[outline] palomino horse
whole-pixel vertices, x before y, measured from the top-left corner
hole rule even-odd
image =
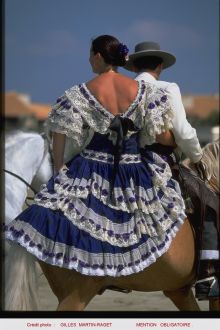
[[[58,299],[59,302],[57,311],[80,311],[84,310],[88,303],[101,291],[109,286],[113,286],[126,289],[146,292],[161,291],[172,300],[179,310],[192,311],[198,311],[199,307],[194,297],[191,287],[195,280],[195,262],[196,258],[194,234],[192,228],[187,219],[173,240],[170,247],[167,252],[163,255],[153,264],[141,272],[127,276],[115,278],[111,277],[96,277],[86,276],[74,271],[49,265],[40,261],[40,265],[45,275],[52,290]],[[29,267],[29,271],[26,271],[27,276],[22,278],[16,277],[16,286],[19,280],[22,282],[23,288],[22,293],[25,298],[29,293],[29,301],[31,305],[26,304],[18,301],[17,305],[12,302],[5,308],[8,310],[27,310],[33,308],[35,296],[30,296],[34,289],[31,289],[30,278],[35,270]],[[219,151],[215,152],[217,147],[217,143],[213,143],[206,146],[204,153],[211,152],[213,161],[209,163],[212,166],[211,173],[213,173],[210,181],[212,185],[219,188],[217,181],[218,175],[218,168],[217,164]],[[18,260],[22,261],[24,268],[28,269],[30,259],[36,259],[21,247],[17,247],[17,253],[10,257],[11,262]],[[219,310],[219,299],[210,305],[211,310]],[[13,286],[8,288],[8,296],[14,290]],[[215,146],[213,153],[213,145]]]

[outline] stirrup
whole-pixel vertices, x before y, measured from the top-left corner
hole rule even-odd
[[[114,286],[108,286],[104,288],[99,291],[98,294],[100,295],[104,293],[104,291],[108,289],[108,290],[119,291],[117,292],[127,293],[125,294],[132,292],[132,290],[128,289],[124,289]]]
[[[216,276],[210,276],[212,277],[205,278],[200,280],[196,282],[195,287],[195,297],[199,300],[208,300],[209,298],[220,297],[220,291],[219,282],[219,278]]]

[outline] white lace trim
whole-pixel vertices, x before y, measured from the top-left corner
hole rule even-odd
[[[45,194],[45,198],[51,195],[52,198],[59,198],[59,195],[66,198],[75,198],[86,199],[90,193],[104,204],[113,209],[120,210],[125,212],[132,213],[140,209],[146,214],[153,213],[158,209],[158,205],[152,202],[159,190],[163,191],[164,195],[167,195],[170,188],[167,187],[167,183],[171,178],[172,175],[168,164],[162,160],[159,156],[155,155],[155,162],[157,159],[157,164],[148,164],[149,167],[152,174],[152,179],[155,186],[147,189],[141,186],[137,186],[132,178],[130,178],[129,187],[123,189],[120,187],[114,187],[112,196],[109,195],[110,187],[110,183],[97,173],[93,172],[88,180],[84,178],[72,178],[67,176],[66,173],[69,169],[64,168],[60,171],[55,179],[54,187],[56,194],[50,194],[47,190],[47,184],[42,185],[41,193]],[[182,200],[181,194],[177,193],[172,188],[172,198],[178,197]],[[39,200],[36,195],[35,201]],[[159,159],[161,163],[158,163]]]
[[[70,221],[79,228],[87,231],[93,236],[118,246],[126,246],[137,243],[141,234],[147,234],[151,237],[155,237],[167,230],[178,217],[185,218],[184,205],[177,183],[175,189],[167,187],[164,180],[160,180],[161,176],[157,173],[158,178],[157,183],[162,184],[160,188],[164,195],[161,199],[157,197],[158,192],[158,188],[146,189],[139,186],[135,186],[133,180],[130,180],[130,186],[124,190],[120,188],[114,188],[113,199],[110,199],[109,193],[109,182],[94,172],[90,179],[78,178],[72,179],[65,175],[67,168],[63,168],[55,179],[54,190],[52,194],[48,191],[46,186],[35,196],[35,204],[54,210],[60,209]],[[106,217],[95,213],[92,209],[88,208],[82,201],[92,194],[110,210],[118,210],[134,214],[130,220],[120,225],[120,219],[114,222]],[[126,236],[125,240],[123,236],[124,232]],[[57,179],[60,181],[56,184]]]
[[[111,154],[97,151],[86,149],[85,149],[79,154],[84,158],[105,163],[112,164],[114,163],[114,156]],[[119,164],[124,164],[139,163],[141,162],[141,158],[140,154],[122,154],[120,158]]]
[[[75,140],[79,146],[83,145],[88,137],[88,131],[90,127],[96,132],[103,134],[110,133],[110,139],[114,139],[115,133],[108,129],[114,117],[110,112],[105,109],[87,89],[85,84],[80,85],[76,85],[66,91],[64,95],[59,98],[53,107],[48,117],[48,125],[51,130],[65,134]],[[156,135],[172,127],[172,120],[173,114],[166,93],[152,84],[141,81],[139,85],[138,93],[134,101],[130,106],[127,111],[120,115],[123,117],[129,117],[141,131],[141,136],[140,140],[141,146],[154,143]],[[130,131],[127,136],[132,134]]]
[[[5,233],[7,239],[17,242],[29,252],[34,255],[39,259],[52,265],[76,270],[85,275],[104,276],[111,276],[115,277],[120,276],[124,276],[139,272],[153,263],[162,255],[167,251],[180,226],[183,224],[182,218],[171,230],[164,235],[156,239],[149,239],[144,243],[126,253],[118,253],[114,254],[99,252],[101,253],[90,253],[77,248],[53,241],[43,236],[29,224],[19,220],[13,222],[12,224],[19,235],[14,235],[14,231],[11,231],[9,227]]]
[[[53,105],[52,110],[48,115],[47,124],[50,130],[55,132],[64,134],[71,138],[77,145],[79,147],[83,146],[88,138],[89,137],[90,129],[84,120],[81,115],[77,110],[73,108],[72,104],[65,95],[58,98],[57,103]]]
[[[155,86],[151,86],[148,90],[150,90],[150,93],[147,98],[147,103],[145,104],[146,114],[144,118],[144,124],[142,129],[140,133],[140,146],[142,147],[152,144],[156,142],[156,135],[160,134],[172,128],[173,126],[172,122],[173,116],[173,110],[169,102],[167,94],[161,89],[154,89]]]
[[[49,208],[53,210],[60,209],[69,220],[80,229],[81,229],[89,233],[93,237],[102,241],[106,241],[113,245],[121,247],[126,247],[137,243],[143,234],[146,234],[151,237],[158,237],[163,234],[168,230],[177,219],[185,219],[185,214],[183,211],[184,205],[176,203],[172,210],[164,206],[165,202],[155,202],[154,205],[155,212],[150,214],[146,214],[141,211],[136,211],[129,221],[122,224],[116,223],[108,219],[108,218],[95,213],[92,209],[88,208],[81,200],[72,198],[70,202],[62,201],[57,201],[57,203],[46,201],[40,201],[36,202],[37,205]],[[166,215],[169,209],[170,214]],[[166,218],[163,218],[165,214]]]
[[[83,91],[84,89],[82,85],[76,85],[71,88],[65,92],[66,95],[72,104],[73,108],[77,109],[77,110],[92,129],[96,132],[103,134],[107,133],[108,127],[109,127],[111,122],[110,117],[106,115],[102,112],[99,112],[94,105],[96,104],[94,102],[91,98],[90,100],[84,96]]]
[[[138,89],[137,94],[135,98],[128,108],[125,112],[120,114],[121,117],[130,117],[133,113],[137,106],[140,102],[145,91],[145,82],[143,81],[138,81]],[[104,115],[113,119],[115,116],[104,107],[94,96],[87,87],[85,83],[84,83],[81,85],[82,89],[80,90],[84,89],[83,93],[85,96],[85,92],[87,94],[86,97],[91,100],[93,104],[98,111]]]

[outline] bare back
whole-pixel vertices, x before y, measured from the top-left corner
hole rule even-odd
[[[130,105],[136,97],[138,92],[138,83],[132,79],[115,72],[107,72],[109,73],[104,73],[85,84],[93,95],[105,109],[112,113],[114,115],[120,114],[126,111]]]

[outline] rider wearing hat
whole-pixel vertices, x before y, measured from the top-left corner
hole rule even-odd
[[[146,41],[136,44],[134,52],[130,56],[124,68],[137,74],[135,79],[139,81],[143,80],[154,84],[158,87],[163,88],[168,94],[174,110],[173,125],[172,131],[177,148],[173,154],[174,148],[166,147],[156,144],[153,146],[154,150],[160,154],[166,155],[167,159],[172,166],[183,153],[193,162],[200,175],[204,181],[207,177],[207,172],[204,164],[202,160],[202,150],[195,130],[187,120],[185,110],[182,101],[180,90],[177,84],[159,80],[160,75],[163,70],[172,66],[176,61],[175,56],[168,52],[161,50],[158,43]],[[203,224],[200,246],[200,259],[198,273],[198,279],[195,287],[196,291],[196,297],[199,299],[206,299],[213,296],[219,296],[219,280],[216,276],[219,260],[219,241],[216,226],[216,217],[209,208],[206,211]],[[149,149],[148,145],[146,148]]]

